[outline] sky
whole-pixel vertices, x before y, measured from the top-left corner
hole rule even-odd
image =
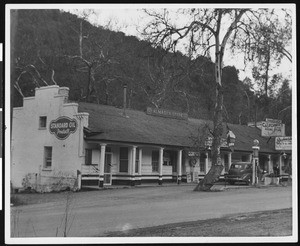
[[[95,14],[91,15],[90,22],[98,25],[105,26],[109,23],[110,29],[123,32],[127,35],[130,35],[140,37],[139,32],[149,19],[146,15],[142,10],[142,8],[155,7],[159,8],[166,7],[166,5],[141,5],[143,6],[135,5],[130,5],[119,5],[116,8],[115,5],[101,5],[101,9],[97,8],[93,8]],[[239,77],[241,81],[246,77],[252,78],[252,75],[250,66],[245,67],[242,55],[235,54],[233,55],[229,52],[225,52],[224,61],[224,66],[235,66],[239,71]],[[292,64],[284,57],[280,66],[273,70],[273,73],[282,73],[285,78],[292,80]],[[167,5],[168,8],[178,8],[178,5]],[[179,22],[178,20],[178,24],[180,24],[184,21],[182,15]],[[70,12],[74,12],[74,10],[70,10]],[[189,7],[189,5],[183,5]],[[182,5],[179,7],[183,7]]]

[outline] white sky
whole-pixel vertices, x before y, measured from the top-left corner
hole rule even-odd
[[[139,36],[138,30],[142,28],[148,19],[145,13],[143,13],[142,8],[146,8],[150,6],[152,8],[156,7],[159,8],[165,7],[172,8],[178,8],[179,5],[131,5],[127,4],[127,5],[112,5],[100,5],[102,9],[99,9],[99,5],[97,6],[91,6],[94,11],[95,11],[95,15],[91,18],[91,22],[93,22],[102,26],[106,26],[111,21],[110,29],[123,32],[127,35]],[[235,66],[239,71],[239,77],[241,81],[247,76],[252,78],[251,71],[251,67],[245,67],[242,55],[233,55],[229,52],[225,52],[224,61],[224,66]],[[277,68],[270,72],[277,73],[282,73],[285,78],[292,79],[292,64],[285,58],[284,58],[281,65]],[[181,8],[184,7],[197,7],[196,5],[180,5]],[[262,5],[268,7],[275,7],[271,5]],[[259,5],[250,6],[257,8]],[[89,6],[84,6],[84,8],[90,8]],[[280,5],[281,8],[285,6]],[[182,16],[180,19],[182,23]],[[213,7],[212,5],[207,7]]]

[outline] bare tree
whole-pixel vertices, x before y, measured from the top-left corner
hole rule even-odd
[[[87,81],[84,92],[82,94],[82,99],[89,102],[93,100],[92,97],[96,98],[97,103],[99,103],[99,99],[97,95],[96,75],[105,65],[110,64],[114,62],[109,53],[108,49],[106,49],[109,37],[104,40],[99,40],[93,33],[88,30],[88,28],[84,29],[84,24],[91,25],[86,21],[94,15],[94,11],[89,9],[85,9],[81,11],[77,11],[77,15],[79,16],[79,24],[75,24],[71,27],[78,37],[78,54],[66,55],[66,57],[74,62],[76,66],[76,71],[86,73],[87,75]],[[109,84],[108,80],[105,85]]]
[[[17,90],[22,97],[23,98],[25,97],[21,87],[20,85],[20,81],[21,77],[25,74],[29,74],[30,75],[33,82],[36,87],[41,87],[42,85],[47,86],[48,86],[48,84],[41,75],[35,66],[31,64],[25,66],[24,67],[16,66],[16,70],[17,69],[20,71],[18,76],[14,82],[13,83],[14,88]]]

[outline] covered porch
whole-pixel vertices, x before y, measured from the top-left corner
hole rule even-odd
[[[156,182],[160,185],[164,182],[175,182],[179,184],[181,183],[183,162],[182,149],[164,146],[160,146],[137,144],[122,143],[118,142],[86,141],[85,146],[85,163],[82,163],[80,173],[82,186],[97,186],[102,187],[112,185],[128,185],[132,186],[139,185],[143,183],[151,183]]]

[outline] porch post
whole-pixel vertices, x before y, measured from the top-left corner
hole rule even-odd
[[[271,171],[271,155],[268,155],[268,172],[270,175]]]
[[[207,174],[209,170],[208,169],[209,155],[207,150],[205,153],[206,154],[205,163],[205,174]]]
[[[162,185],[162,181],[163,167],[163,152],[164,148],[161,147],[159,150],[159,163],[158,163],[159,165],[158,170],[159,168],[158,172],[159,170],[159,175],[158,184],[161,185]]]
[[[229,152],[228,155],[228,169],[229,171],[232,161],[232,152]]]
[[[252,154],[253,156],[252,152],[250,155],[249,153],[248,161],[251,162],[252,162]]]
[[[282,173],[282,158],[283,158],[281,154],[279,157],[279,174],[281,177]]]
[[[181,183],[182,171],[182,150],[178,150],[177,157],[177,183],[179,184]]]
[[[135,171],[136,155],[136,150],[137,146],[132,146],[132,160],[130,172],[130,185],[133,186],[135,185]]]
[[[99,187],[103,187],[104,175],[104,170],[105,156],[106,144],[100,144],[101,147],[100,152],[100,160],[98,170],[99,168]]]
[[[142,175],[142,148],[139,148],[139,157],[138,170],[138,174],[140,181],[139,179],[139,183],[141,183]]]

